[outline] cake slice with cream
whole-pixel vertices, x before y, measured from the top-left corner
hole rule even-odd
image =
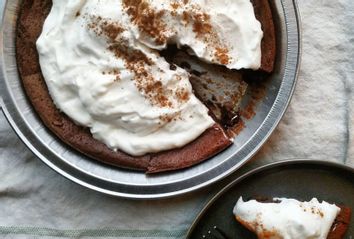
[[[233,212],[238,222],[257,235],[261,239],[265,238],[276,239],[339,239],[344,238],[346,230],[349,225],[351,210],[347,208],[328,203],[324,201],[320,202],[315,198],[307,202],[302,202],[295,199],[281,198],[275,198],[267,201],[255,200],[244,201],[242,196],[235,206]]]

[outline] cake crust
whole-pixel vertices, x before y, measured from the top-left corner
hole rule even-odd
[[[274,22],[272,11],[268,0],[251,0],[254,7],[256,18],[261,22],[263,33],[264,33],[263,38],[261,45],[262,51],[261,67],[260,69],[265,72],[269,73],[273,72],[275,64],[276,52],[276,38]]]
[[[343,206],[339,206],[341,209],[340,213],[337,217],[335,221],[327,238],[328,239],[340,239],[344,238],[349,226],[351,215],[351,208]]]
[[[50,11],[52,4],[52,0],[23,0],[19,15],[17,28],[16,41],[16,55],[19,73],[26,93],[35,110],[45,125],[58,137],[64,142],[80,152],[92,158],[105,163],[125,168],[145,171],[148,173],[154,173],[180,169],[192,166],[205,160],[211,157],[225,149],[233,143],[224,132],[223,128],[218,124],[216,124],[205,132],[197,139],[193,142],[181,148],[154,154],[150,154],[139,157],[134,157],[119,151],[114,151],[110,149],[103,143],[94,139],[88,129],[77,125],[68,117],[57,109],[49,93],[44,79],[42,75],[36,46],[36,42],[42,31],[43,25],[46,18]],[[263,57],[262,59],[262,69],[265,71],[271,71],[269,65],[274,65],[274,58],[272,63],[263,64]],[[254,0],[256,6],[263,6],[268,0]],[[265,50],[265,52],[275,51],[275,48]],[[256,14],[262,18],[263,14]],[[272,55],[269,52],[264,55]],[[259,5],[258,2],[265,2]],[[270,27],[264,27],[265,30]],[[269,11],[269,4],[267,3]]]

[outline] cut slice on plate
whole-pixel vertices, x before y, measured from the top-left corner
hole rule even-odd
[[[265,198],[250,200],[245,202],[241,197],[235,206],[234,213],[236,220],[248,229],[253,232],[261,239],[265,238],[280,239],[284,238],[293,239],[343,239],[350,222],[351,209],[344,206],[338,206],[323,201],[321,203],[315,198],[308,202],[303,202],[293,199],[281,198],[263,199]]]

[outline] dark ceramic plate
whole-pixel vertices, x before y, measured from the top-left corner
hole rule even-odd
[[[343,165],[328,162],[307,160],[297,160],[277,163],[269,165],[256,169],[237,179],[227,186],[210,201],[202,211],[192,226],[188,234],[187,238],[192,239],[206,239],[210,238],[221,239],[232,239],[236,238],[245,239],[252,239],[257,237],[242,227],[239,223],[235,221],[232,211],[237,200],[241,195],[246,199],[258,196],[295,198],[301,200],[309,200],[316,196],[320,200],[346,205],[354,209],[354,169]],[[345,238],[352,238],[354,235],[354,219],[352,215],[351,225]]]

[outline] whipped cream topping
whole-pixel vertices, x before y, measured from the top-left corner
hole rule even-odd
[[[53,100],[57,107],[77,123],[89,128],[94,138],[101,141],[114,150],[121,150],[131,155],[136,156],[182,147],[198,137],[215,123],[208,113],[208,109],[194,96],[187,71],[178,67],[171,67],[157,51],[166,48],[170,43],[189,47],[189,51],[206,61],[224,65],[235,69],[246,68],[259,69],[261,56],[260,44],[262,36],[260,24],[255,18],[252,6],[249,0],[226,1],[208,0],[187,1],[117,0],[53,0],[52,9],[44,24],[43,31],[37,42],[37,46],[42,72]]]
[[[259,238],[288,239],[326,239],[335,220],[341,209],[335,205],[324,202],[321,203],[315,198],[308,202],[301,202],[295,199],[277,198],[273,199],[278,203],[263,203],[252,200],[244,202],[242,196],[238,201],[233,211],[237,220],[257,234]]]
[[[159,50],[166,48],[166,44],[177,44],[177,46],[189,46],[191,54],[194,54],[207,62],[224,65],[231,69],[240,69],[244,68],[256,70],[260,68],[261,62],[261,42],[263,35],[260,22],[256,19],[253,6],[249,0],[185,0],[181,1],[171,0],[148,0],[144,1],[138,0],[123,0],[123,4],[128,10],[129,16],[133,22],[138,23],[132,29],[138,40],[151,48]],[[137,6],[142,2],[146,2],[148,7],[144,8]],[[147,20],[147,18],[151,19],[153,15],[153,20]]]

